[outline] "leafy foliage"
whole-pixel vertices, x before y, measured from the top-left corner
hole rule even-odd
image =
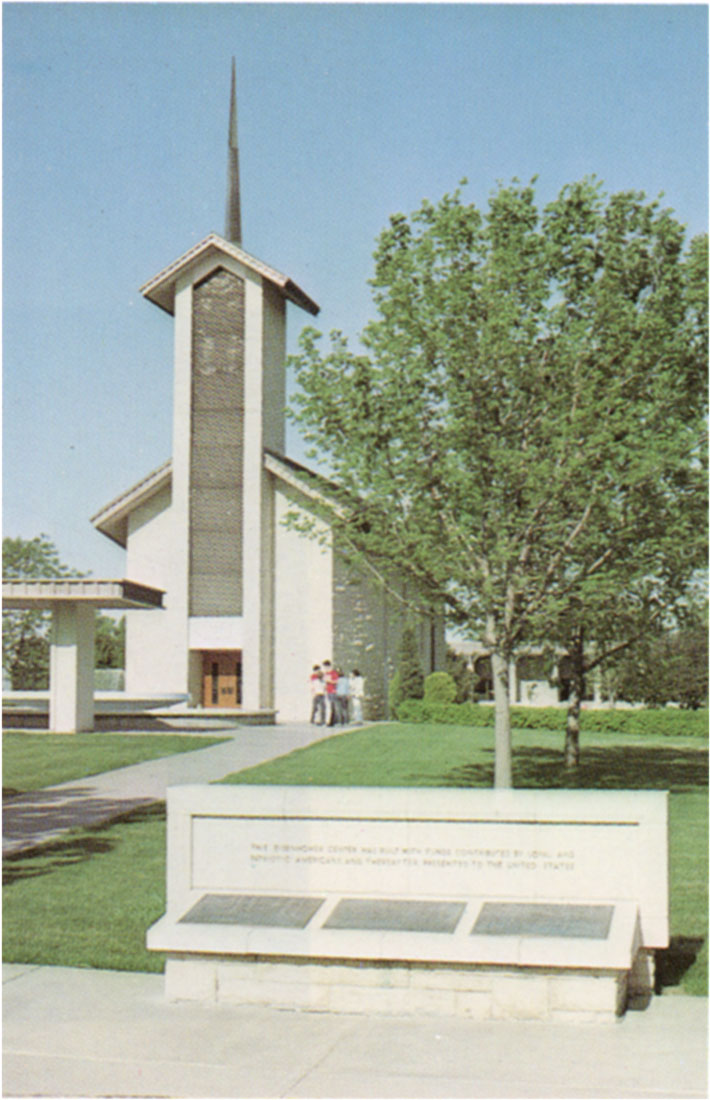
[[[584,732],[615,733],[669,736],[687,736],[708,738],[708,709],[688,711],[673,708],[663,709],[639,709],[612,708],[608,709],[581,709],[581,725]],[[492,728],[496,719],[493,705],[467,703],[461,704],[440,704],[425,699],[404,701],[397,709],[398,721],[418,724],[435,723],[447,725],[462,725],[480,728]],[[561,708],[512,706],[511,711],[511,725],[517,729],[564,731],[567,713]]]
[[[457,688],[454,679],[447,671],[436,671],[426,677],[424,683],[424,699],[428,702],[447,704],[452,703],[456,700]]]
[[[415,629],[410,625],[406,625],[403,631],[400,646],[398,670],[399,676],[399,688],[403,699],[421,699],[424,693],[424,677],[420,660]]]
[[[125,664],[125,615],[117,621],[107,615],[97,615],[95,625],[95,668],[100,669],[123,669]]]
[[[49,639],[50,612],[41,611],[4,611],[2,616],[3,624],[3,637],[2,648],[3,668],[15,690],[36,690],[48,687]],[[78,572],[63,564],[55,546],[46,534],[30,539],[7,537],[3,539],[2,575],[5,580],[24,578],[44,579],[83,576]]]
[[[398,668],[389,682],[388,692],[389,714],[392,715],[396,713],[399,706],[404,701],[404,697],[401,686],[401,676]]]
[[[630,655],[624,655],[609,677],[616,694],[632,702],[641,702],[654,706],[661,706],[669,702],[674,702],[685,708],[695,709],[708,703],[708,638],[707,605],[692,610],[687,619],[673,630],[655,634],[643,639]]]
[[[474,701],[475,680],[467,657],[458,653],[451,647],[447,647],[446,656],[446,670],[454,680],[456,687],[456,693],[455,702],[462,703],[468,700]]]
[[[507,786],[511,777],[507,664],[521,642],[544,636],[568,614],[571,599],[582,609],[598,597],[606,606],[631,584],[651,576],[659,589],[674,560],[670,547],[692,547],[692,561],[705,526],[704,413],[707,339],[707,240],[698,238],[684,253],[683,228],[669,212],[636,191],[606,197],[594,178],[569,185],[540,213],[532,187],[514,182],[495,191],[484,214],[457,192],[421,206],[410,218],[396,213],[378,240],[372,284],[378,316],[362,333],[363,354],[352,353],[341,333],[332,333],[330,351],[322,352],[319,333],[306,328],[294,363],[301,389],[296,418],[313,450],[327,462],[337,483],[334,528],[360,554],[413,580],[424,602],[445,601],[451,621],[490,648],[498,718],[496,783]]]

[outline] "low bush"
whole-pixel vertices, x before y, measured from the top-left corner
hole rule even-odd
[[[580,721],[582,731],[597,732],[707,737],[708,732],[708,710],[656,709],[652,708],[614,709],[582,709]],[[405,700],[396,709],[397,718],[402,722],[415,723],[431,722],[448,725],[467,725],[479,727],[492,727],[495,722],[494,706],[489,704],[435,702],[426,698],[422,700]],[[513,706],[511,710],[511,728],[565,730],[567,712],[565,707],[535,707]]]
[[[440,704],[449,704],[455,701],[457,693],[457,688],[455,680],[447,671],[437,671],[428,675],[424,681],[424,701]]]

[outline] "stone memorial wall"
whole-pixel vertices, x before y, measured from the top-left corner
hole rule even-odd
[[[515,966],[516,977],[583,974],[610,981],[606,1003],[616,1012],[628,993],[631,974],[645,969],[648,988],[650,953],[668,943],[667,796],[659,792],[513,791],[359,788],[210,787],[172,788],[168,804],[168,913],[149,933],[149,946],[169,953],[168,975],[182,973],[199,958],[216,974],[208,959],[218,955],[246,963],[263,960],[266,974],[270,960],[309,962],[312,983],[317,973],[332,993],[332,964],[401,968],[467,966],[468,971]],[[331,969],[311,970],[319,961]]]

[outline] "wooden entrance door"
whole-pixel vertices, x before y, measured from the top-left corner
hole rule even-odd
[[[202,698],[203,706],[208,707],[234,708],[241,705],[241,650],[232,651],[215,651],[203,652],[203,685]]]

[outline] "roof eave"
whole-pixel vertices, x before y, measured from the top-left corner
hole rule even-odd
[[[96,530],[103,534],[112,541],[122,548],[126,549],[128,538],[128,523],[126,517],[119,523],[102,523],[91,521]]]
[[[139,292],[146,298],[171,315],[174,315],[175,288],[179,277],[195,263],[211,253],[230,256],[278,288],[285,297],[312,315],[318,315],[320,308],[294,281],[271,268],[236,245],[213,233],[199,243],[141,287]]]
[[[172,473],[172,461],[168,460],[145,478],[105,506],[90,518],[92,525],[103,534],[123,548],[127,546],[128,534],[128,517],[135,509],[171,483]]]

